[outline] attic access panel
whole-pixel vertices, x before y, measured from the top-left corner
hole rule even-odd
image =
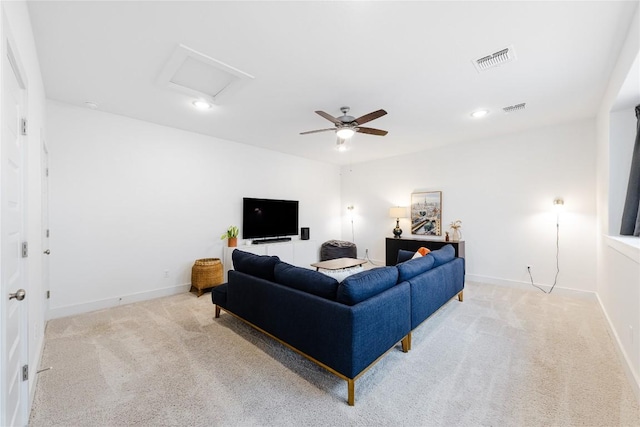
[[[213,103],[218,103],[222,97],[227,97],[255,77],[229,65],[194,50],[180,43],[156,80],[159,85],[198,98],[202,98]]]

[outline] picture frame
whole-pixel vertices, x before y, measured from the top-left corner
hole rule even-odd
[[[433,237],[442,236],[442,191],[431,191],[429,192],[420,192],[412,193],[411,198],[411,234],[416,235],[429,236]]]

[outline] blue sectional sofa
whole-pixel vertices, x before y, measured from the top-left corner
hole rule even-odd
[[[392,267],[378,267],[349,276],[340,283],[333,278],[315,271],[290,265],[273,256],[260,256],[238,250],[232,253],[234,270],[229,271],[228,282],[215,288],[211,294],[217,319],[221,309],[238,318],[347,381],[349,406],[355,404],[355,381],[384,355],[401,342],[403,351],[409,351],[411,344],[411,331],[446,302],[457,294],[461,301],[464,282],[464,259],[454,258],[452,246],[448,246],[425,257],[408,261]]]

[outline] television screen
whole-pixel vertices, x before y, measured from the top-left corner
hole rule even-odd
[[[298,201],[248,198],[243,198],[243,222],[242,231],[244,239],[289,236],[298,234]]]

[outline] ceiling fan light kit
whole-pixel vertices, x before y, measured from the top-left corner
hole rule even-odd
[[[374,120],[387,114],[385,110],[381,109],[362,116],[358,118],[348,115],[350,108],[346,106],[340,109],[343,115],[336,118],[323,111],[316,111],[317,114],[334,123],[335,127],[302,132],[301,135],[330,131],[334,131],[338,138],[338,146],[344,145],[344,140],[350,139],[356,133],[361,133],[380,136],[385,136],[388,132],[385,130],[363,127],[361,125],[370,121]]]
[[[336,133],[337,136],[342,139],[348,139],[352,137],[355,133],[354,129],[348,127],[344,127],[337,130]]]
[[[346,144],[346,140],[339,138],[338,137],[336,144],[336,149],[337,151],[342,152],[347,151],[348,148]]]

